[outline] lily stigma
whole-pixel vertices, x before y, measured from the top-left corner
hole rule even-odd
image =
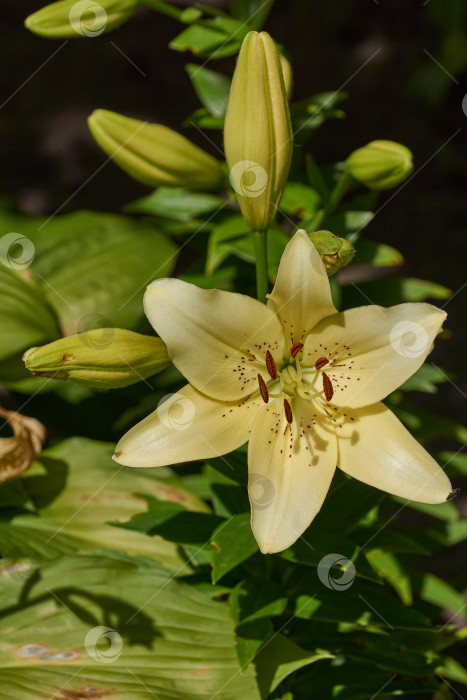
[[[404,499],[438,504],[450,497],[451,483],[439,465],[382,402],[423,364],[446,317],[446,313],[427,303],[404,303],[388,308],[371,305],[338,312],[333,305],[329,281],[321,257],[303,229],[294,235],[283,252],[274,288],[266,305],[245,295],[218,290],[205,290],[177,279],[160,279],[149,285],[144,299],[146,316],[167,346],[169,357],[189,383],[123,436],[117,446],[114,460],[130,467],[156,467],[218,457],[239,448],[247,441],[252,530],[263,554],[285,550],[301,536],[321,508],[337,467],[358,480]]]

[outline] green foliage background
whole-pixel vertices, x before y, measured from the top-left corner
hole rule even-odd
[[[13,198],[4,197],[0,211],[1,232],[17,231],[34,241],[36,256],[26,275],[0,264],[0,381],[4,405],[42,420],[49,432],[48,446],[23,477],[0,484],[0,610],[0,697],[24,699],[40,697],[76,698],[245,699],[365,698],[413,695],[422,698],[455,698],[467,682],[459,643],[464,637],[466,571],[461,562],[467,528],[461,500],[437,506],[406,503],[338,474],[321,512],[303,538],[282,555],[260,556],[249,527],[245,451],[177,469],[132,470],[110,462],[114,440],[183,383],[174,367],[134,387],[105,393],[75,385],[31,377],[20,360],[25,349],[92,327],[119,327],[151,333],[140,303],[149,280],[173,274],[204,287],[231,289],[254,295],[254,250],[248,229],[236,209],[232,193],[196,193],[162,187],[151,193],[128,182],[129,197],[119,197],[122,213],[65,210],[52,218],[27,215]],[[427,299],[443,306],[456,289],[400,272],[403,256],[410,255],[409,269],[417,269],[417,248],[450,244],[444,231],[434,244],[413,235],[415,213],[406,198],[399,230],[382,237],[373,218],[382,206],[397,208],[399,201],[355,187],[335,210],[326,214],[325,227],[355,244],[356,258],[333,282],[334,299],[340,310],[371,302],[386,305]],[[173,16],[172,50],[183,54],[170,70],[186,69],[201,104],[191,116],[177,108],[186,125],[196,125],[218,143],[230,81],[224,60],[237,53],[245,32],[268,24],[265,11],[244,24],[259,5],[255,0],[231,0],[229,16],[204,8],[187,14],[158,2],[146,3]],[[290,178],[269,241],[271,282],[291,230],[299,225],[312,231],[349,152],[323,154],[319,136],[328,129],[338,138],[346,129],[344,92],[323,91],[291,103],[294,125],[303,127]],[[467,432],[449,410],[437,413],[420,404],[420,393],[435,394],[439,385],[458,381],[451,367],[444,367],[442,350],[388,400],[390,407],[442,464],[457,487],[466,481],[467,460],[462,451]],[[462,4],[432,2],[421,12],[436,36],[439,60],[455,78],[467,65],[466,14]],[[429,63],[414,71],[407,104],[416,99],[432,115],[449,99],[449,83]],[[97,662],[85,649],[86,634],[99,624],[117,631],[123,641],[121,656],[112,663]],[[322,558],[333,551],[353,561],[356,579],[345,591],[323,585],[316,571]],[[339,31],[341,4],[335,1],[326,22]],[[321,60],[311,41],[304,54],[315,69]],[[303,2],[293,3],[297,19],[313,17]],[[364,125],[368,105],[350,103]],[[451,146],[436,163],[448,172]],[[396,135],[365,133],[355,148],[374,138]],[[310,69],[309,94],[319,84]],[[120,97],[122,113],[135,112]],[[77,42],[78,53],[94,42]],[[212,57],[208,67],[193,69]]]

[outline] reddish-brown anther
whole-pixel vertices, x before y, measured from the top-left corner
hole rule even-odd
[[[333,388],[332,383],[328,375],[324,372],[322,373],[323,383],[323,388],[326,400],[329,401],[332,399],[334,392]]]
[[[290,424],[293,422],[293,418],[292,409],[289,402],[285,398],[284,400],[284,404],[285,416],[288,423]]]
[[[266,364],[267,370],[272,379],[274,380],[276,379],[278,374],[277,372],[277,368],[275,362],[271,353],[268,349],[266,355]]]
[[[264,380],[260,374],[258,374],[258,379],[259,387],[261,395],[262,398],[265,403],[268,403],[269,399],[268,389]]]
[[[295,358],[300,351],[301,351],[305,344],[298,342],[292,345],[290,352],[292,358]]]
[[[329,361],[328,359],[324,357],[321,357],[316,360],[315,365],[316,370],[320,370],[321,369],[329,363]]]

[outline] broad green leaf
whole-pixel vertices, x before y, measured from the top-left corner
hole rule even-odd
[[[193,273],[185,272],[178,277],[183,280],[205,289],[221,289],[231,291],[233,291],[233,286],[232,282],[236,276],[237,272],[237,268],[233,266],[219,268],[218,270],[210,275],[208,275],[201,273]]]
[[[385,277],[375,280],[365,281],[343,287],[345,308],[366,305],[370,303],[388,306],[406,302],[420,302],[429,298],[436,299],[447,299],[451,294],[449,289],[433,282],[412,278],[401,278]]]
[[[112,326],[134,328],[142,316],[142,297],[147,284],[153,279],[169,275],[175,264],[177,249],[171,242],[148,225],[119,216],[86,212],[80,212],[64,217],[57,217],[62,228],[59,232],[53,231],[56,242],[51,239],[49,247],[38,253],[31,270],[38,284],[58,314],[62,328],[68,334],[94,327]],[[56,222],[56,218],[44,227],[43,231]]]
[[[458,519],[458,512],[453,502],[446,502],[439,504],[426,504],[408,500],[393,496],[392,498],[398,503],[405,507],[407,507],[433,517],[443,521],[454,521]]]
[[[455,473],[461,474],[463,475],[467,474],[467,454],[460,452],[456,453],[456,452],[443,451],[438,455],[440,463],[444,465],[449,469]]]
[[[291,104],[291,117],[297,143],[302,143],[306,140],[310,133],[320,127],[329,119],[341,119],[345,117],[345,113],[337,107],[339,103],[347,98],[347,94],[342,91],[335,91],[316,94],[297,103]]]
[[[258,551],[258,547],[251,530],[249,513],[243,513],[232,517],[227,521],[221,524],[213,533],[211,542],[212,548],[210,556],[212,568],[212,582],[215,583],[221,579],[224,575]]]
[[[404,261],[402,254],[394,248],[386,244],[364,239],[360,239],[356,244],[356,251],[354,259],[354,264],[369,264],[378,267],[401,265]]]
[[[194,64],[187,64],[185,68],[190,78],[197,95],[203,105],[213,117],[224,117],[226,110],[230,91],[231,79],[227,76],[216,71]]]
[[[117,465],[111,460],[114,445],[78,438],[70,439],[42,452],[35,464],[22,478],[24,488],[39,511],[39,515],[19,514],[13,517],[9,523],[0,523],[0,536],[3,541],[2,553],[9,557],[24,556],[38,560],[55,558],[60,552],[71,552],[86,549],[105,548],[154,557],[170,568],[177,568],[182,560],[175,546],[158,538],[151,538],[142,533],[123,530],[114,527],[108,522],[129,519],[133,514],[146,510],[146,503],[142,498],[132,495],[141,491],[168,502],[196,510],[202,510],[206,508],[200,500],[188,492],[177,477],[168,469],[135,470]]]
[[[431,555],[431,550],[412,537],[402,532],[397,531],[393,529],[381,528],[383,522],[377,522],[373,525],[359,528],[353,531],[353,537],[363,544],[367,542],[372,546],[390,552],[398,554],[406,554]]]
[[[9,230],[19,230],[32,241],[35,247],[35,258],[27,271],[57,316],[63,333],[70,334],[96,327],[113,327],[136,328],[143,315],[142,298],[147,284],[154,279],[170,275],[175,265],[177,254],[176,246],[156,230],[152,224],[117,215],[85,211],[50,218],[26,216],[0,210],[0,225]]]
[[[327,659],[333,658],[332,654],[326,651],[311,651],[300,648],[293,641],[278,633],[274,632],[264,645],[258,654],[256,663],[258,680],[261,696],[264,700],[286,677],[298,670],[310,664]]]
[[[419,370],[400,386],[400,389],[404,391],[422,391],[428,393],[437,393],[437,384],[445,383],[453,376],[444,370],[432,364],[426,363],[419,368]]]
[[[331,489],[320,511],[305,534],[309,541],[319,540],[320,532],[348,535],[368,512],[386,498],[386,493],[356,480],[345,477],[339,480],[340,475],[336,475]]]
[[[266,582],[262,586],[258,586],[250,580],[246,580],[239,583],[232,592],[230,598],[230,616],[236,624],[236,649],[241,666],[245,667],[253,660],[261,646],[273,630],[271,618],[284,612],[287,602],[285,594],[278,585],[271,582]]]
[[[232,55],[238,52],[242,42],[249,30],[248,26],[238,20],[228,17],[218,16],[211,20],[203,20],[190,25],[171,41],[169,47],[179,52],[190,51],[196,56],[203,58],[213,58],[218,59]]]
[[[445,657],[442,664],[436,668],[436,673],[443,678],[448,678],[453,681],[467,685],[467,669],[455,659],[451,657]]]
[[[361,231],[368,226],[374,217],[374,213],[370,211],[362,211],[350,210],[339,211],[327,218],[325,224],[326,228],[332,231],[335,235],[347,238],[352,243],[357,241]]]
[[[184,120],[183,125],[185,128],[197,126],[203,129],[222,130],[224,125],[224,117],[215,117],[210,114],[206,108],[199,108],[193,112]]]
[[[387,400],[391,409],[407,426],[419,441],[423,444],[437,438],[450,439],[456,440],[463,445],[467,442],[467,428],[461,424],[457,423],[443,415],[431,412],[417,405],[401,392],[396,392],[389,396]],[[442,464],[443,468],[447,465]]]
[[[321,565],[324,558],[331,554],[336,553],[338,557],[346,559],[354,563],[355,567],[355,575],[379,583],[379,579],[364,557],[360,555],[360,548],[357,543],[338,532],[331,534],[324,531],[315,531],[312,537],[310,533],[311,527],[289,548],[279,555],[288,561],[316,568]],[[337,561],[335,569],[329,567],[328,578],[330,587],[333,587],[333,580],[338,581],[343,574]]]
[[[300,182],[288,182],[285,187],[279,207],[280,211],[284,212],[290,216],[294,216],[303,219],[308,218],[316,212],[321,202],[321,198],[318,192],[314,189]]]
[[[308,700],[311,686],[316,698],[343,700],[384,700],[394,697],[409,697],[421,695],[423,700],[434,697],[435,693],[445,684],[433,678],[425,679],[397,676],[368,663],[362,664],[345,658],[340,654],[334,662],[328,663],[324,662],[300,673],[294,685],[294,700]]]
[[[125,207],[125,211],[132,213],[145,214],[169,218],[179,221],[188,221],[206,213],[214,211],[220,208],[223,203],[221,198],[209,193],[195,192],[190,191],[179,188],[172,188],[160,187],[151,194],[135,201]]]
[[[212,467],[207,463],[205,469],[205,473],[210,486],[211,495],[210,499],[212,502],[215,513],[223,517],[228,517],[249,511],[250,507],[247,490],[246,486],[239,484],[236,477],[231,474],[226,470],[222,471]],[[230,460],[230,455],[226,455],[223,459],[225,459],[225,465],[230,471],[230,466],[233,466]]]
[[[191,512],[182,507],[177,503],[169,503],[148,497],[143,494],[139,495],[147,501],[148,507],[147,512],[135,514],[130,521],[118,524],[119,527],[129,530],[141,532],[152,535],[158,535],[166,541],[182,544],[203,546],[208,544],[213,532],[218,526],[222,527],[223,519],[208,512]]]
[[[467,602],[461,594],[452,586],[449,583],[430,573],[423,575],[419,596],[424,600],[436,606],[450,611],[461,617],[467,618]]]
[[[212,274],[228,256],[233,255],[254,265],[256,258],[253,237],[250,229],[241,215],[233,215],[215,226],[212,230],[209,238],[206,265],[207,274]],[[279,226],[274,225],[269,229],[267,242],[268,252],[268,271],[270,277],[275,277],[282,254],[289,239]]]
[[[60,331],[56,317],[45,297],[34,283],[28,279],[29,270],[21,272],[8,268],[0,259],[0,361],[10,358],[23,352],[31,346],[45,344],[60,337]]]
[[[247,22],[251,29],[259,31],[263,25],[274,3],[274,0],[230,0],[230,8],[232,15],[243,22]]]
[[[388,632],[391,628],[406,631],[421,631],[438,636],[438,630],[430,630],[428,618],[413,607],[407,608],[386,585],[377,585],[361,576],[361,562],[366,561],[362,558],[355,561],[355,578],[350,580],[346,586],[339,587],[339,572],[334,579],[332,572],[328,580],[318,578],[318,571],[314,575],[304,567],[296,567],[293,576],[288,584],[287,595],[289,599],[294,601],[294,614],[296,618],[337,624],[339,634],[363,631],[379,634]],[[329,643],[321,640],[321,644]]]
[[[413,599],[410,578],[409,578],[396,558],[392,553],[384,551],[378,548],[373,548],[366,552],[366,556],[371,565],[381,578],[387,580],[397,593],[402,601],[406,605],[412,605]]]
[[[14,576],[2,579],[3,620],[0,624],[2,652],[0,660],[0,687],[3,694],[16,700],[33,700],[38,697],[103,698],[118,700],[204,700],[215,696],[218,700],[260,700],[253,669],[242,673],[234,650],[233,625],[228,620],[228,604],[212,600],[210,595],[176,581],[171,574],[153,564],[97,555],[65,557],[42,570],[39,581],[32,577],[21,598],[21,606],[14,605],[21,597],[22,583]]]

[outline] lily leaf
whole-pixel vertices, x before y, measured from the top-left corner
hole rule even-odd
[[[2,646],[0,673],[2,693],[18,700],[29,700],[33,697],[64,697],[113,698],[117,700],[187,700],[214,696],[220,700],[260,700],[253,669],[241,672],[233,645],[233,625],[227,620],[228,604],[212,600],[209,594],[176,581],[171,574],[152,563],[132,561],[118,556],[88,556],[62,557],[42,570],[40,580],[32,576],[24,589],[17,576],[2,577],[2,597],[3,617],[0,627]]]
[[[225,116],[230,90],[231,80],[229,77],[218,72],[195,64],[187,64],[185,67],[190,78],[196,93],[203,105],[212,116],[219,118]]]
[[[169,469],[150,469],[143,472],[117,466],[110,460],[115,446],[74,437],[42,452],[35,464],[22,476],[22,483],[29,497],[39,511],[39,515],[21,513],[13,516],[8,524],[0,522],[0,534],[3,555],[13,557],[25,557],[34,561],[53,559],[60,554],[99,548],[117,549],[132,555],[144,555],[153,557],[171,569],[177,568],[182,560],[175,546],[159,537],[151,538],[144,534],[115,528],[108,522],[129,519],[133,514],[146,510],[145,500],[132,494],[143,491],[167,502],[173,507],[205,510],[206,506],[186,489]]]
[[[249,513],[243,513],[232,517],[223,523],[213,532],[211,541],[212,549],[210,555],[212,570],[212,582],[216,583],[227,573],[258,551],[258,547],[251,530]]]

